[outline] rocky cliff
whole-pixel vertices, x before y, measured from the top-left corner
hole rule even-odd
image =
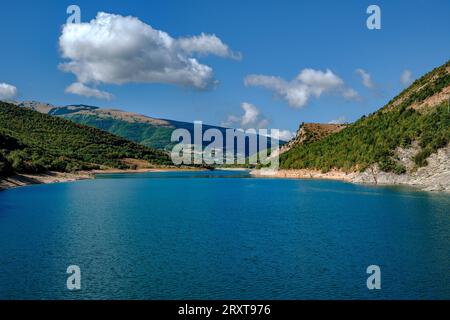
[[[305,145],[312,142],[320,140],[326,137],[331,134],[336,133],[348,126],[345,124],[333,124],[311,123],[302,123],[299,127],[296,134],[294,138],[280,148],[280,154],[285,152],[289,150],[294,146]]]
[[[428,165],[417,168],[414,164],[413,158],[416,153],[418,148],[416,143],[412,147],[407,149],[399,148],[396,151],[399,157],[399,161],[407,168],[405,174],[396,174],[392,172],[385,172],[381,170],[378,165],[374,165],[363,172],[353,175],[351,181],[358,183],[363,183],[385,185],[404,184],[414,186],[429,191],[450,191],[450,144],[431,155],[427,159]]]

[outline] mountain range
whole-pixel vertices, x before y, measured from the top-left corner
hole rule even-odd
[[[46,114],[63,118],[73,122],[97,128],[149,147],[161,150],[170,151],[177,142],[172,142],[171,139],[172,132],[177,129],[187,129],[193,138],[194,132],[194,123],[164,119],[160,119],[118,109],[105,108],[101,108],[94,106],[78,104],[63,106],[55,106],[50,104],[34,101],[14,102],[17,106],[26,108]],[[203,132],[209,129],[216,129],[220,131],[225,138],[225,133],[228,128],[217,126],[202,124],[202,128]],[[207,146],[211,142],[203,142],[203,147]],[[280,145],[286,142],[279,141]],[[226,147],[223,152],[227,152]],[[234,150],[229,152],[235,153]],[[250,155],[246,152],[246,156]],[[269,140],[269,147],[271,143]]]

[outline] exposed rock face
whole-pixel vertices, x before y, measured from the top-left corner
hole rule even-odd
[[[416,154],[417,145],[413,145],[413,147],[408,149],[397,149],[400,161],[404,164],[407,169],[407,173],[400,175],[384,172],[379,170],[378,166],[374,166],[362,173],[356,174],[353,178],[353,182],[376,184],[403,184],[415,186],[430,191],[450,191],[450,144],[445,147],[438,150],[438,152],[431,155],[427,160],[428,164],[427,166],[416,169],[412,161],[412,157]]]
[[[43,103],[36,101],[25,101],[23,102],[19,102],[15,103],[17,106],[26,108],[34,110],[42,113],[49,114],[51,110],[52,110],[56,107],[55,106],[47,103]]]
[[[331,134],[336,133],[347,127],[347,125],[343,124],[331,124],[309,123],[302,123],[297,131],[296,136],[287,143],[280,148],[280,154],[281,154],[289,150],[293,147],[299,145],[304,145],[324,138]]]
[[[146,116],[130,112],[128,112],[116,109],[102,109],[98,108],[96,109],[83,109],[70,113],[71,116],[76,115],[88,115],[94,116],[105,119],[111,118],[113,119],[125,121],[131,123],[147,123],[153,125],[168,127],[175,127],[168,122],[170,121],[159,119],[153,118]]]
[[[338,180],[356,183],[374,184],[381,185],[410,185],[428,191],[443,191],[450,192],[450,144],[445,147],[438,150],[438,152],[433,154],[427,159],[428,165],[417,169],[412,158],[420,148],[417,143],[413,143],[409,149],[397,148],[396,153],[398,161],[404,165],[407,170],[405,174],[398,175],[394,173],[380,171],[378,165],[375,165],[361,173],[357,172],[345,172],[335,169],[325,173],[314,169],[269,170],[255,170],[250,173],[256,176],[269,176],[281,178],[314,179],[323,179]]]
[[[17,174],[13,176],[6,178],[0,177],[0,191],[7,189],[19,187],[28,185],[37,184],[59,183],[62,182],[69,182],[78,180],[93,179],[95,175],[88,173],[72,173],[50,172],[45,173],[35,174]]]

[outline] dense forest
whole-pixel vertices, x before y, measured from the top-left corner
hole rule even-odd
[[[381,170],[400,174],[405,172],[405,167],[396,160],[394,151],[398,147],[409,147],[415,141],[419,142],[420,149],[414,157],[414,161],[417,167],[427,165],[427,157],[450,142],[450,117],[449,102],[444,99],[438,103],[428,105],[426,99],[440,92],[450,86],[450,61],[446,64],[432,71],[416,81],[408,88],[381,109],[373,114],[363,117],[338,133],[329,136],[323,139],[304,146],[298,145],[280,156],[280,167],[284,169],[293,169],[310,168],[319,169],[325,172],[337,168],[348,172],[356,170],[363,171],[373,164],[378,164]]]
[[[36,173],[50,170],[64,172],[71,172],[81,170],[100,168],[101,166],[125,169],[129,167],[121,160],[126,158],[143,159],[154,165],[170,165],[171,161],[167,154],[124,139],[95,128],[73,123],[73,122],[16,106],[11,104],[0,102],[0,175],[5,176],[14,172],[21,173]]]

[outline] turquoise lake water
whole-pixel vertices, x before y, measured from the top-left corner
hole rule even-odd
[[[450,299],[450,198],[449,194],[421,192],[406,188],[363,186],[331,181],[250,178],[246,172],[215,171],[207,172],[103,175],[94,180],[26,187],[0,192],[0,299],[316,299]],[[81,291],[69,291],[66,287],[66,267],[77,264],[81,269]],[[370,265],[379,265],[381,269],[381,290],[368,290],[366,286],[366,268]]]

